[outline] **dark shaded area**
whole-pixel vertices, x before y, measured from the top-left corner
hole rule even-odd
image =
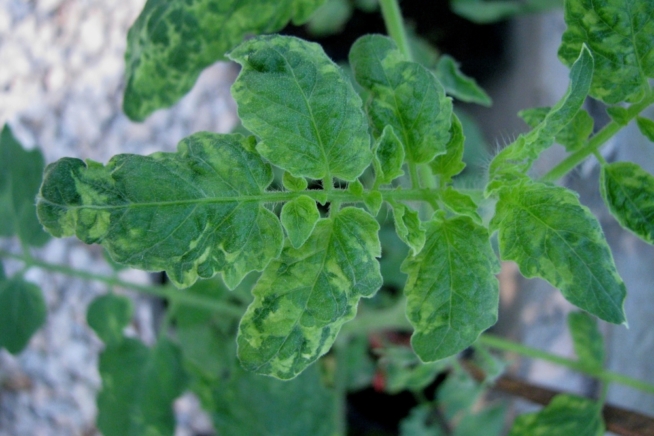
[[[440,52],[449,54],[461,63],[462,71],[475,78],[482,83],[497,74],[506,60],[505,39],[508,29],[507,22],[485,25],[475,24],[453,13],[450,9],[449,0],[406,0],[401,2],[401,9],[408,26],[433,46],[438,48]],[[320,43],[328,55],[336,62],[346,62],[350,48],[356,39],[365,34],[376,33],[387,34],[381,12],[367,13],[355,8],[352,16],[340,34],[317,38],[308,33],[304,27],[288,26],[281,33]]]

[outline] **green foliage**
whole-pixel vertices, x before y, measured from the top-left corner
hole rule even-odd
[[[168,107],[175,103],[191,89],[203,69],[216,61],[225,59],[225,53],[241,41],[247,34],[273,32],[281,29],[291,20],[297,24],[307,20],[311,14],[325,0],[283,0],[272,3],[265,0],[199,0],[195,1],[175,0],[148,0],[140,15],[130,29],[127,37],[126,68],[126,84],[123,107],[126,114],[135,121],[141,121],[157,109]]]
[[[6,125],[0,136],[0,236],[20,238],[23,255],[8,254],[26,264],[9,278],[0,264],[0,346],[16,354],[45,320],[45,305],[40,289],[22,278],[26,268],[49,265],[35,260],[29,250],[48,241],[41,225],[54,237],[76,236],[85,243],[102,245],[117,264],[166,273],[177,288],[146,289],[169,299],[170,307],[153,348],[122,335],[133,314],[130,300],[111,293],[89,305],[87,321],[106,346],[99,359],[103,386],[98,398],[98,428],[106,435],[171,435],[175,429],[171,404],[187,387],[198,395],[220,434],[330,435],[342,431],[342,403],[348,389],[361,389],[380,376],[386,392],[413,391],[419,398],[440,373],[449,371],[435,398],[417,406],[401,424],[401,435],[500,435],[505,407],[496,405],[472,412],[484,390],[505,365],[474,341],[497,321],[499,262],[490,242],[496,230],[501,259],[516,261],[525,277],[541,277],[557,287],[570,302],[590,313],[572,313],[568,321],[582,372],[603,373],[603,341],[592,314],[610,323],[626,323],[623,307],[627,294],[598,221],[570,190],[535,180],[529,171],[542,152],[558,141],[574,159],[584,159],[633,119],[646,137],[654,137],[651,121],[639,115],[654,99],[649,81],[654,75],[654,13],[647,0],[567,0],[567,28],[559,54],[571,67],[568,91],[553,108],[528,109],[520,114],[533,129],[499,152],[489,165],[488,184],[475,190],[461,188],[480,162],[463,163],[475,142],[446,95],[488,106],[491,98],[449,58],[418,41],[425,64],[411,60],[395,1],[379,3],[396,41],[380,35],[362,36],[352,47],[349,56],[355,82],[316,44],[280,35],[244,36],[278,30],[288,22],[301,23],[312,17],[314,30],[340,24],[339,20],[312,15],[324,0],[228,0],[149,0],[128,35],[124,110],[137,121],[157,109],[171,105],[189,90],[204,67],[225,56],[242,65],[232,91],[246,135],[199,132],[180,141],[177,152],[114,156],[106,165],[66,157],[46,167],[41,189],[37,189],[44,159],[38,151],[25,152]],[[601,193],[611,212],[623,226],[654,244],[654,178],[634,163],[602,163]],[[566,394],[557,396],[543,411],[518,417],[510,435],[568,434],[595,435],[603,432],[600,403]],[[550,7],[556,0],[486,2],[458,0],[454,8],[474,19],[486,21]],[[610,104],[612,123],[593,135],[594,122],[582,106],[589,94]],[[480,385],[460,369],[455,357],[471,345],[487,379]],[[411,348],[383,343],[377,363],[369,349],[379,330],[392,330],[403,344],[412,328]],[[351,2],[331,1],[324,8],[348,7]],[[114,276],[101,279],[113,286],[124,283]],[[376,5],[360,0],[356,7],[371,9]]]
[[[491,228],[499,230],[499,242],[502,259],[516,261],[524,277],[541,277],[559,289],[571,303],[609,322],[616,323],[626,323],[623,307],[626,294],[624,283],[618,274],[609,248],[599,224],[590,211],[579,203],[576,195],[567,189],[534,182],[524,182],[502,190],[496,208],[496,213],[491,223]]]
[[[654,142],[654,121],[650,119],[642,117],[637,117],[636,119],[638,128],[640,129],[641,133],[651,141]]]
[[[517,15],[548,11],[559,7],[563,5],[563,0],[452,0],[452,7],[454,12],[471,21],[482,24],[490,23],[510,18]]]
[[[585,436],[599,436],[604,434],[604,425],[600,414],[601,410],[598,403],[588,399],[566,394],[560,394],[555,397],[546,408],[539,412],[521,415],[516,420],[508,436],[543,436],[555,434]]]
[[[310,238],[298,250],[287,244],[279,258],[270,263],[252,291],[255,298],[241,321],[238,339],[239,357],[244,367],[249,370],[286,379],[293,378],[319,357],[327,352],[333,343],[342,325],[354,317],[357,303],[361,297],[371,297],[383,283],[376,257],[381,257],[381,249],[377,233],[380,225],[362,209],[346,208],[326,219],[319,220]]]
[[[583,44],[586,44],[595,55],[596,64],[590,91],[590,95],[607,103],[612,104],[624,101],[637,102],[643,99],[650,91],[648,79],[654,77],[654,21],[652,17],[652,9],[651,0],[578,0],[565,2],[565,19],[567,26],[559,51],[559,56],[568,66],[575,60]]]
[[[600,185],[600,190],[603,198],[610,211],[622,226],[631,231],[648,243],[654,244],[654,177],[645,171],[637,164],[628,162],[618,162],[602,166]]]
[[[460,352],[475,341],[481,332],[496,323],[499,292],[498,282],[494,275],[499,272],[499,265],[490,245],[487,230],[467,217],[446,218],[437,214],[427,225],[427,238],[424,249],[416,256],[409,257],[402,266],[402,271],[408,274],[405,292],[407,299],[407,316],[416,330],[410,341],[416,353],[424,361],[435,361]]]

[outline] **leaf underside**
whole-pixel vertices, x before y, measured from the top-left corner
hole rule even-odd
[[[405,292],[407,299],[407,316],[415,330],[411,342],[416,354],[424,361],[435,361],[458,353],[474,342],[481,333],[496,322],[499,299],[499,285],[494,275],[499,271],[499,264],[490,244],[487,230],[468,217],[458,217],[447,219],[438,214],[434,219],[426,224],[427,240],[423,249],[417,256],[408,257],[402,266],[402,271],[408,274]]]
[[[118,155],[112,158],[107,165],[66,158],[47,166],[38,203],[38,217],[48,231],[58,237],[75,235],[84,242],[102,244],[117,262],[149,271],[165,270],[175,285],[187,288],[199,278],[209,278],[221,271],[227,285],[233,289],[249,271],[262,269],[281,251],[283,235],[278,218],[261,204],[259,197],[272,180],[272,171],[256,152],[251,138],[245,138],[240,135],[222,135],[203,132],[181,140],[176,153],[156,153],[148,156]]]
[[[244,367],[249,370],[283,379],[293,378],[319,357],[329,350],[343,324],[354,317],[359,298],[372,296],[383,283],[377,258],[381,256],[381,248],[377,234],[379,226],[376,220],[363,210],[355,208],[346,208],[328,218],[319,220],[308,240],[298,250],[287,244],[280,257],[270,263],[252,291],[255,298],[241,321],[238,338],[238,356]]]

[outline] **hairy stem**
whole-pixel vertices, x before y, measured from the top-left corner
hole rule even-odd
[[[626,125],[622,125],[614,121],[611,121],[592,137],[587,141],[585,146],[570,155],[542,177],[541,180],[545,182],[553,182],[564,176],[587,158],[587,157],[595,152]],[[648,96],[638,103],[634,104],[627,109],[627,120],[631,121],[645,109],[654,103],[654,91],[651,91]]]
[[[407,60],[413,60],[413,58],[406,33],[402,16],[397,0],[380,0],[380,4],[382,13],[387,31]]]
[[[238,318],[242,316],[243,310],[237,306],[224,302],[189,293],[183,290],[179,290],[169,286],[151,286],[138,284],[122,280],[118,278],[99,274],[92,273],[62,265],[53,264],[36,259],[31,256],[14,254],[0,249],[0,257],[5,257],[15,259],[24,262],[27,267],[38,267],[50,271],[86,280],[94,280],[112,286],[120,287],[138,292],[163,298],[174,301],[180,304],[212,310],[225,315]]]

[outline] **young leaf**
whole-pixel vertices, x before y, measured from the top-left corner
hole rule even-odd
[[[232,93],[238,105],[238,112],[244,126],[262,140],[257,147],[259,151],[266,159],[297,177],[304,176],[315,179],[331,176],[350,181],[355,180],[371,162],[370,140],[361,100],[344,74],[325,54],[319,45],[291,37],[281,36],[264,36],[248,40],[230,52],[229,57],[243,66],[232,88]]]
[[[416,354],[424,361],[435,361],[458,353],[474,342],[481,333],[496,322],[499,299],[499,289],[497,280],[494,275],[499,271],[499,263],[491,247],[487,230],[467,217],[457,217],[446,220],[441,212],[426,224],[427,241],[422,251],[416,256],[409,256],[402,265],[402,271],[408,275],[405,291],[407,298],[407,317],[415,329],[411,342]]]
[[[617,123],[622,126],[626,126],[630,120],[629,113],[626,108],[619,106],[610,106],[612,107],[607,107],[606,111],[610,118]]]
[[[392,126],[389,125],[384,128],[373,149],[374,156],[373,161],[377,186],[391,183],[394,179],[403,175],[402,165],[404,161],[405,155],[404,149],[401,142],[396,135]]]
[[[568,124],[572,121],[580,109],[587,96],[593,74],[594,59],[586,46],[582,46],[581,50],[569,73],[570,83],[567,92],[563,97],[549,112],[539,125],[526,135],[522,135],[513,143],[500,152],[492,161],[490,167],[490,177],[492,181],[486,188],[488,194],[500,188],[505,182],[509,182],[518,178],[528,170],[539,155],[553,143],[558,133]]]
[[[622,226],[629,230],[650,244],[654,244],[654,177],[642,169],[639,165],[629,162],[618,162],[602,166],[600,181],[600,191],[609,210]]]
[[[465,138],[461,122],[457,116],[453,113],[450,134],[450,139],[446,147],[446,153],[442,155],[437,156],[430,164],[433,174],[440,176],[440,183],[442,187],[449,182],[453,177],[463,171],[466,165],[463,161],[464,147]]]
[[[423,248],[426,239],[425,230],[419,217],[417,212],[400,203],[393,203],[391,206],[394,218],[395,228],[397,234],[402,241],[410,247],[414,256],[418,254]]]
[[[572,64],[583,44],[587,45],[595,56],[596,64],[590,95],[609,104],[613,104],[624,101],[639,102],[650,89],[648,78],[654,77],[654,40],[651,36],[654,32],[654,9],[650,0],[580,0],[565,2],[565,20],[568,26],[562,38],[562,43],[559,49],[559,56],[566,65]]]
[[[87,311],[87,323],[107,346],[115,345],[123,340],[123,329],[130,323],[133,312],[133,307],[130,299],[125,297],[112,294],[107,294],[97,298],[92,302]]]
[[[14,355],[21,352],[27,345],[31,337],[45,323],[47,308],[41,290],[38,286],[18,278],[12,278],[5,280],[0,280],[0,348],[4,348]]]
[[[601,415],[601,408],[599,404],[589,399],[567,394],[560,394],[555,397],[546,408],[539,412],[521,415],[517,417],[508,436],[538,436],[561,435],[590,436],[600,436],[604,434],[604,425]]]
[[[436,69],[435,74],[438,79],[445,89],[446,93],[464,102],[475,103],[485,106],[492,106],[492,101],[489,95],[477,84],[475,80],[465,75],[460,71],[458,63],[451,57],[447,55],[442,55],[439,60]]]
[[[0,133],[0,236],[10,236],[17,235],[26,245],[41,246],[49,239],[49,235],[44,232],[36,217],[35,198],[38,192],[44,165],[44,160],[41,152],[37,149],[26,151],[13,135],[9,126],[5,125]]]
[[[500,436],[504,434],[505,420],[507,413],[507,407],[502,404],[487,407],[476,413],[469,411],[463,415],[452,436],[478,436],[480,429],[483,429],[484,436]]]
[[[373,216],[377,215],[380,209],[383,202],[383,198],[382,194],[378,191],[370,191],[364,195],[364,203]]]
[[[565,147],[568,152],[574,151],[580,148],[593,131],[594,122],[592,118],[585,109],[580,109],[574,117],[555,137],[555,141]],[[529,125],[534,128],[546,117],[551,109],[546,107],[523,110],[517,114]]]
[[[191,89],[202,70],[218,60],[224,59],[224,53],[237,44],[248,34],[273,32],[282,29],[292,18],[295,23],[303,23],[324,0],[279,0],[273,3],[263,0],[200,0],[192,2],[181,0],[149,0],[128,33],[126,59],[126,85],[123,107],[125,112],[132,120],[141,121],[154,111],[172,105]]]
[[[263,191],[272,181],[272,170],[255,151],[252,137],[246,139],[240,135],[224,135],[202,132],[181,140],[176,153],[156,153],[149,156],[119,155],[112,158],[107,165],[66,158],[49,165],[46,169],[37,208],[40,221],[50,233],[58,237],[75,235],[85,243],[101,243],[116,261],[145,270],[164,270],[178,287],[190,287],[199,277],[208,278],[221,271],[227,285],[233,289],[249,271],[263,269],[273,257],[277,257],[282,247],[283,235],[278,218],[261,204]]]
[[[568,316],[568,325],[572,336],[575,352],[579,361],[591,368],[598,369],[602,369],[604,362],[604,343],[603,338],[598,328],[596,319],[584,312],[571,312]]]
[[[286,230],[290,241],[294,248],[298,248],[308,239],[320,217],[320,214],[314,200],[305,195],[302,195],[289,202],[285,203],[282,209],[280,217],[282,224]]]
[[[626,322],[623,307],[626,291],[625,286],[616,269],[610,250],[597,220],[586,207],[582,206],[574,193],[566,189],[525,180],[502,189],[496,207],[496,213],[491,222],[491,228],[499,231],[499,245],[502,259],[516,261],[524,277],[541,277],[559,289],[567,300],[579,307],[609,322],[618,324]]]
[[[302,191],[307,189],[308,184],[307,180],[303,177],[295,177],[288,172],[284,172],[282,179],[283,186],[287,189],[291,191]]]
[[[478,212],[478,206],[472,198],[468,195],[458,191],[452,187],[448,187],[439,192],[439,197],[446,208],[455,214],[467,216],[473,219],[476,223],[481,224],[482,220]]]
[[[461,413],[471,409],[474,404],[483,392],[483,386],[465,372],[455,372],[450,374],[437,391],[437,397],[439,404],[443,409],[444,414],[447,419],[451,420]]]
[[[429,385],[436,379],[439,374],[447,370],[452,364],[452,359],[444,359],[436,362],[426,363],[421,362],[414,352],[406,346],[390,346],[383,349],[379,364],[386,378],[385,383],[384,390],[391,394],[395,394],[405,390],[419,392]]]
[[[319,220],[311,236],[298,250],[287,244],[279,258],[270,263],[252,291],[255,298],[241,321],[238,338],[238,356],[243,366],[248,370],[282,379],[291,379],[329,350],[343,324],[354,317],[359,298],[372,296],[383,283],[377,258],[381,256],[381,247],[377,234],[380,225],[368,213],[356,208],[346,208],[325,219]]]
[[[102,388],[97,397],[98,412],[97,425],[104,436],[112,436],[172,435],[175,428],[175,419],[172,408],[172,403],[186,389],[187,377],[182,366],[182,357],[178,347],[168,340],[162,338],[151,350],[137,340],[126,338],[114,346],[109,346],[100,355],[99,369],[102,380]]]
[[[638,116],[636,119],[638,127],[642,134],[651,141],[654,142],[654,121],[650,119]]]
[[[367,110],[375,130],[379,136],[387,125],[392,126],[404,146],[407,161],[414,163],[425,163],[430,161],[437,155],[445,153],[448,140],[452,110],[452,100],[445,96],[444,89],[429,70],[417,63],[405,61],[393,41],[386,37],[378,35],[368,35],[358,39],[351,48],[349,59],[355,74],[356,81],[364,88],[371,92],[373,98],[368,101]]]

